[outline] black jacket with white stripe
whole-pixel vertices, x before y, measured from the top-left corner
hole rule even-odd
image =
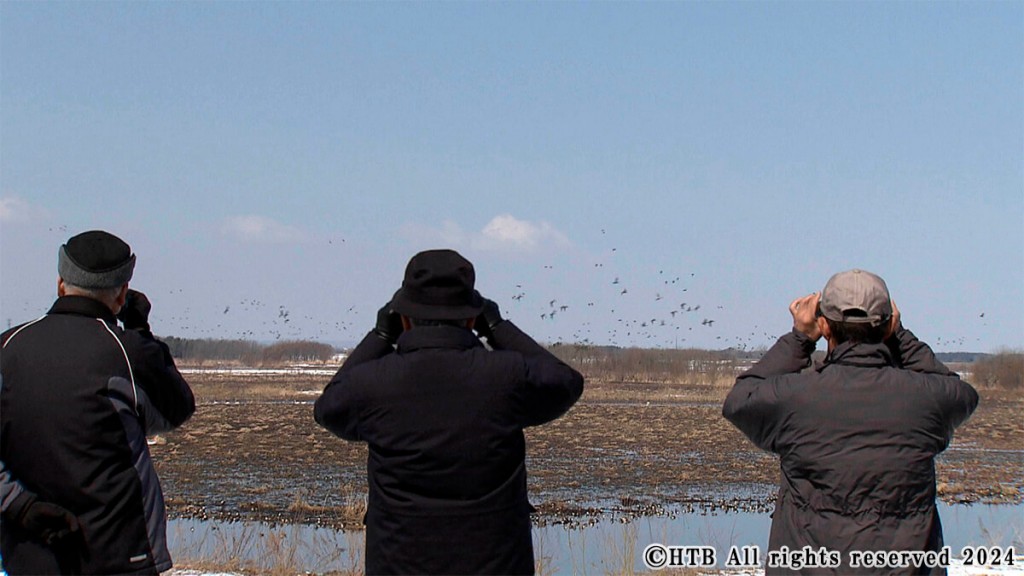
[[[0,414],[0,501],[6,510],[27,490],[74,513],[81,524],[80,534],[51,547],[34,540],[10,522],[0,525],[0,553],[9,574],[66,573],[107,574],[154,573],[170,569],[171,561],[166,544],[166,520],[163,498],[145,437],[180,426],[195,410],[193,394],[175,366],[167,347],[147,330],[125,330],[117,326],[115,317],[104,304],[81,296],[61,296],[44,317],[9,330],[2,335]]]

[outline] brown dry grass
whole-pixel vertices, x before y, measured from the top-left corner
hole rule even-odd
[[[567,415],[551,424],[527,430],[531,498],[541,511],[538,521],[588,518],[579,509],[640,516],[663,513],[672,507],[711,506],[727,509],[764,509],[769,506],[778,476],[777,458],[757,449],[721,416],[721,404],[733,380],[722,378],[713,385],[589,382],[583,398]],[[276,522],[300,522],[358,529],[365,486],[366,445],[345,442],[329,434],[313,422],[311,401],[331,377],[288,374],[238,376],[200,373],[188,376],[200,403],[196,415],[183,428],[166,435],[166,443],[151,447],[168,499],[168,508],[173,515],[230,520],[246,519]],[[1009,390],[983,390],[981,404],[971,420],[958,430],[952,446],[936,462],[941,497],[949,501],[1020,502],[1024,489],[1024,462],[1020,450],[1024,443],[1024,399]]]
[[[296,568],[301,563],[317,574],[352,575],[362,574],[360,547],[353,541],[347,546],[339,548],[331,538],[313,536],[300,539],[287,528],[269,528],[265,526],[247,526],[241,529],[227,533],[223,531],[207,531],[203,541],[192,549],[178,551],[176,560],[177,570],[191,570],[225,572],[234,574],[272,576],[292,576],[300,572]],[[346,566],[340,570],[326,567]]]

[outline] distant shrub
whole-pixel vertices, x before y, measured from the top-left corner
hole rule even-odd
[[[170,336],[160,337],[168,346],[173,357],[179,360],[200,361],[233,361],[250,364],[260,359],[264,346],[256,342],[246,340],[208,339],[193,339]]]
[[[717,383],[735,378],[738,362],[733,352],[692,349],[648,349],[566,344],[556,344],[549,347],[550,351],[562,360],[581,372],[585,378],[606,381],[639,382]]]
[[[334,353],[334,348],[327,344],[306,340],[294,340],[274,344],[267,347],[262,351],[262,359],[264,363],[298,362],[328,361]]]
[[[1017,390],[1024,389],[1024,351],[1001,351],[1000,352],[977,361],[972,365],[972,382],[982,387],[994,387]]]
[[[259,364],[268,365],[291,362],[307,362],[328,361],[335,353],[335,349],[328,344],[307,340],[295,340],[281,342],[269,345],[247,340],[189,339],[170,336],[161,338],[168,346],[173,357],[177,359],[195,362],[235,362],[252,366]]]

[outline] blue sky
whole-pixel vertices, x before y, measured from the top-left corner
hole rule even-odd
[[[939,350],[991,351],[1024,347],[1024,3],[661,2],[657,3],[3,2],[0,6],[0,321],[16,324],[44,313],[54,297],[57,247],[76,232],[103,227],[127,239],[140,259],[132,285],[152,296],[155,332],[186,337],[309,338],[343,344],[359,340],[399,284],[408,258],[423,248],[454,247],[476,263],[479,290],[499,303],[506,315],[540,340],[643,346],[725,348],[767,346],[792,325],[786,308],[792,298],[820,289],[833,272],[858,267],[884,276],[909,328]]]

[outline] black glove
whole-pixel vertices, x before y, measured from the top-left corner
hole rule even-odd
[[[487,339],[489,342],[493,340],[493,331],[495,327],[505,320],[500,315],[500,310],[497,303],[492,300],[484,298],[484,306],[482,310],[475,320],[474,327],[479,335]]]
[[[151,304],[145,294],[130,288],[127,293],[125,304],[121,308],[116,317],[123,323],[125,329],[149,330],[148,317],[151,310]]]
[[[400,315],[391,309],[391,303],[390,301],[378,310],[377,317],[377,322],[375,327],[372,332],[385,341],[390,344],[395,344],[398,338],[404,330]]]
[[[79,531],[80,527],[78,520],[71,512],[56,504],[39,501],[35,494],[25,491],[17,497],[8,509],[7,513],[15,523],[19,525],[29,534],[47,545],[51,545],[68,536]]]

